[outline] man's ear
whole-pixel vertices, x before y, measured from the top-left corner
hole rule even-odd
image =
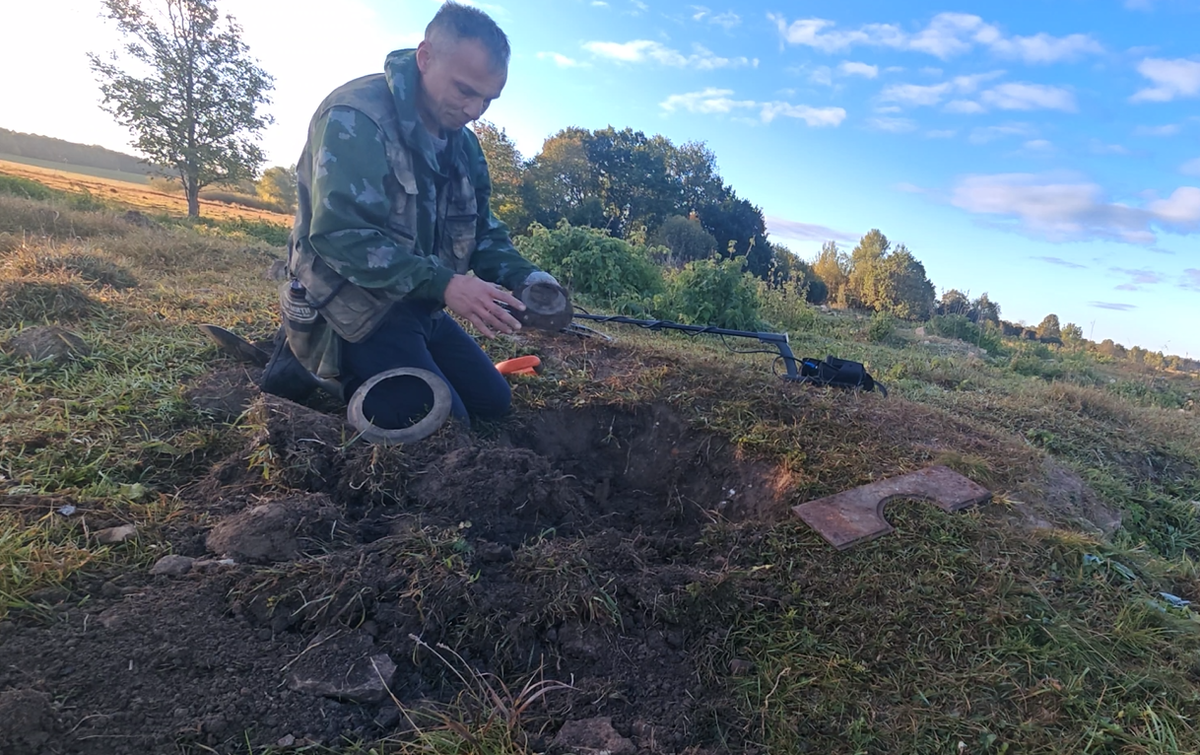
[[[417,45],[416,56],[416,60],[419,71],[423,74],[426,72],[433,54],[432,46],[428,40],[423,40]]]

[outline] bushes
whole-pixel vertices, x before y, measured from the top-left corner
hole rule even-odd
[[[812,331],[817,323],[817,313],[814,307],[810,304],[790,286],[786,287],[775,287],[759,280],[757,294],[760,318],[764,321],[762,326],[768,330],[789,332]]]
[[[711,325],[725,328],[756,331],[761,327],[756,279],[744,272],[742,259],[721,261],[705,260],[689,263],[681,270],[669,276],[666,294],[655,297],[654,310],[660,318],[678,320],[687,324]]]
[[[1006,352],[1000,333],[994,328],[986,325],[982,327],[968,319],[965,315],[957,314],[933,316],[925,327],[935,335],[946,338],[955,338],[975,345],[983,349],[992,355],[1001,355]]]
[[[604,230],[570,225],[564,220],[553,231],[535,223],[530,229],[530,235],[515,239],[518,249],[533,263],[553,274],[579,298],[622,313],[736,329],[757,330],[761,327],[760,318],[759,281],[743,272],[743,260],[692,262],[664,279],[662,271],[651,260],[652,250],[611,237]],[[773,299],[776,314],[788,313],[782,301]],[[804,316],[793,309],[791,315],[798,319]]]
[[[515,241],[522,254],[535,264],[554,275],[574,293],[607,306],[628,309],[645,309],[651,298],[665,290],[661,273],[651,260],[647,249],[612,237],[602,230],[573,226],[562,220],[554,231],[535,223],[531,227],[529,236],[519,237]]]
[[[867,334],[870,341],[880,343],[887,341],[894,333],[896,322],[896,318],[888,312],[884,311],[874,313],[869,323]]]

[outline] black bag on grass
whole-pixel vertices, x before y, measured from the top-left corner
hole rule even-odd
[[[800,372],[802,381],[825,385],[832,385],[850,388],[860,388],[867,391],[877,390],[886,397],[888,392],[883,384],[873,379],[861,363],[841,359],[829,355],[822,363],[814,358],[802,358]]]

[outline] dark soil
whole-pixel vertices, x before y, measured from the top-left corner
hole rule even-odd
[[[38,613],[19,613],[0,627],[0,752],[92,755],[191,752],[244,753],[280,743],[333,745],[394,735],[409,726],[391,696],[411,711],[482,698],[484,682],[513,698],[529,680],[555,680],[571,686],[550,692],[525,711],[521,724],[532,750],[547,750],[565,723],[646,752],[719,751],[730,745],[716,731],[741,727],[720,681],[730,670],[714,666],[732,615],[747,601],[765,600],[723,589],[731,541],[758,539],[790,504],[773,463],[740,459],[728,439],[694,430],[666,407],[557,409],[527,416],[478,435],[451,427],[413,448],[383,449],[356,444],[341,418],[271,397],[258,397],[243,416],[251,374],[213,374],[191,387],[192,398],[212,398],[209,410],[227,421],[241,415],[251,434],[246,445],[181,494],[185,509],[170,534],[173,553],[197,559],[183,576],[150,576],[149,571],[79,578]]]

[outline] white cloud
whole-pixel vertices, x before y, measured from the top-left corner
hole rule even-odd
[[[993,71],[988,73],[959,76],[942,83],[932,85],[898,84],[888,86],[880,93],[880,100],[887,102],[896,102],[911,106],[932,106],[941,102],[943,98],[951,94],[972,94],[985,82],[1003,75],[1004,71]]]
[[[1179,187],[1167,199],[1150,202],[1147,206],[1150,212],[1165,222],[1175,225],[1178,229],[1193,230],[1200,230],[1200,188],[1194,187]]]
[[[684,110],[694,113],[712,114],[717,113],[728,113],[735,109],[742,108],[754,108],[759,104],[752,100],[734,100],[730,96],[734,94],[734,90],[713,88],[707,88],[698,92],[671,95],[659,105],[669,112]]]
[[[1200,176],[1200,157],[1197,157],[1182,164],[1179,169],[1180,172],[1186,175],[1195,176]]]
[[[1122,145],[1114,144],[1107,144],[1097,139],[1092,139],[1089,145],[1089,149],[1093,154],[1102,155],[1128,155],[1132,154],[1130,150]]]
[[[1180,133],[1182,129],[1180,125],[1176,124],[1167,124],[1159,126],[1138,126],[1134,131],[1135,136],[1167,137],[1176,135]]]
[[[780,101],[762,102],[751,100],[736,100],[732,98],[734,91],[729,89],[707,88],[701,91],[670,96],[659,105],[668,112],[684,111],[702,114],[725,114],[738,110],[758,110],[760,120],[768,124],[780,116],[798,119],[813,127],[839,126],[846,116],[846,111],[841,108],[817,108],[805,105],[796,105]]]
[[[761,118],[765,123],[769,123],[779,116],[794,118],[804,121],[808,126],[815,127],[839,126],[844,120],[847,112],[841,107],[832,107],[816,108],[805,105],[793,105],[782,102],[771,102],[762,104]]]
[[[601,41],[591,41],[584,44],[584,48],[595,55],[622,62],[633,63],[656,62],[666,66],[704,71],[725,68],[736,68],[757,65],[757,60],[751,60],[745,57],[729,58],[720,57],[701,45],[694,45],[694,53],[688,56],[653,40],[634,40],[624,43]]]
[[[550,59],[560,68],[585,67],[590,67],[590,64],[576,60],[556,52],[540,52],[536,54],[538,59]]]
[[[931,130],[926,132],[925,136],[929,138],[935,138],[939,139],[952,138],[957,135],[957,130],[947,129],[945,130]]]
[[[767,215],[764,219],[769,233],[772,237],[779,237],[802,241],[824,241],[831,240],[848,242],[857,241],[859,236],[838,231],[822,225],[801,222]]]
[[[817,18],[798,19],[789,23],[782,14],[768,14],[768,19],[775,23],[783,41],[788,44],[806,46],[828,53],[844,51],[856,46],[873,46],[925,53],[943,59],[966,53],[979,46],[989,49],[997,55],[1036,64],[1076,59],[1084,55],[1103,52],[1103,47],[1089,35],[1079,34],[1056,37],[1043,33],[1030,36],[1006,36],[995,26],[972,14],[948,12],[935,15],[926,27],[915,33],[908,33],[895,24],[867,24],[856,29],[838,30],[834,21]]]
[[[740,16],[736,13],[731,11],[713,15],[710,9],[704,6],[690,6],[693,12],[692,19],[695,21],[704,21],[706,18],[708,23],[721,26],[728,30],[740,24],[742,20]]]
[[[1031,64],[1046,64],[1077,59],[1085,55],[1103,53],[1104,49],[1099,43],[1088,35],[1074,34],[1057,38],[1044,33],[1025,37],[1017,36],[1010,38],[997,40],[990,45],[991,50],[1000,56],[1018,59]]]
[[[1043,153],[1049,152],[1054,150],[1054,146],[1050,141],[1042,139],[1028,140],[1022,145],[1025,150],[1030,152]]]
[[[960,114],[978,114],[986,112],[986,109],[975,101],[959,99],[948,102],[943,109],[946,112]]]
[[[710,17],[709,22],[723,27],[728,30],[740,25],[742,18],[736,13],[731,11],[723,13]]]
[[[1157,229],[1180,233],[1200,232],[1200,188],[1180,187],[1167,199],[1150,202],[1143,208],[1107,199],[1099,185],[1073,177],[1050,174],[995,174],[963,177],[952,190],[950,203],[973,214],[1000,216],[1002,225],[1053,241],[1070,241],[1104,239],[1146,245],[1155,243]]]
[[[827,66],[820,66],[813,70],[809,77],[812,82],[824,86],[832,86],[833,82],[832,75],[832,70]]]
[[[911,106],[930,106],[938,104],[952,89],[949,83],[933,85],[897,84],[886,87],[880,94],[880,100],[898,102]]]
[[[1021,110],[1050,109],[1074,113],[1077,109],[1073,94],[1067,90],[1053,86],[1014,82],[999,85],[983,93],[980,97],[984,103],[1003,110]]]
[[[838,70],[845,75],[859,75],[872,80],[878,76],[879,70],[878,66],[871,65],[859,62],[845,61],[839,65]]]
[[[1200,291],[1200,269],[1190,268],[1184,270],[1184,276],[1179,286],[1189,290]]]
[[[875,108],[875,112],[879,114],[891,114],[903,112],[903,108],[896,106],[880,106]]]
[[[985,144],[1000,138],[1011,137],[1031,137],[1036,135],[1035,131],[1029,124],[1021,123],[1011,123],[1000,125],[974,128],[968,140],[973,144]]]
[[[868,126],[875,130],[883,131],[893,133],[907,133],[917,130],[917,123],[911,119],[906,118],[884,117],[875,117],[867,120]]]
[[[1130,102],[1167,102],[1179,97],[1190,97],[1200,95],[1200,62],[1186,59],[1177,59],[1171,60],[1155,58],[1145,58],[1137,67],[1137,71],[1156,85],[1140,90],[1130,98]]]

